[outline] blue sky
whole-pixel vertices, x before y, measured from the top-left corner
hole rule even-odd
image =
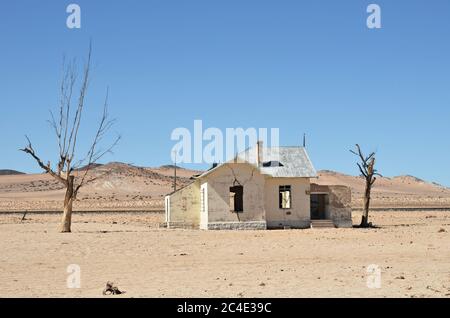
[[[2,2],[0,9],[0,150],[0,167],[32,172],[39,171],[32,159],[17,150],[25,144],[24,134],[29,135],[41,157],[54,161],[56,145],[48,123],[49,110],[56,107],[63,54],[83,60],[92,38],[94,68],[83,129],[81,149],[88,146],[89,136],[99,117],[106,87],[110,87],[110,112],[118,121],[114,129],[124,137],[116,151],[104,161],[121,161],[144,166],[155,166],[170,163],[170,151],[175,143],[169,137],[175,127],[193,128],[194,119],[202,119],[204,127],[279,127],[281,145],[300,145],[303,132],[308,133],[308,150],[317,169],[331,169],[356,175],[355,157],[347,151],[358,141],[366,151],[377,150],[378,168],[386,176],[409,174],[450,186],[450,124],[450,2],[446,0],[424,1],[313,1],[237,0],[82,1],[16,1]],[[366,8],[371,3],[379,4],[382,11],[382,29],[372,31],[366,27]],[[66,6],[73,2],[81,6],[81,29],[67,29],[66,24]]]

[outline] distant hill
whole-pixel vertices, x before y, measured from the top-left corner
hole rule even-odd
[[[133,210],[163,210],[164,196],[173,191],[174,182],[173,169],[165,167],[140,167],[125,163],[117,162],[112,162],[105,164],[96,164],[90,167],[88,182],[79,192],[75,206],[77,210],[120,210],[124,211]],[[41,173],[36,174],[14,175],[6,175],[0,176],[0,211],[31,210],[59,210],[61,206],[61,201],[64,197],[64,186],[47,174]],[[179,188],[193,181],[189,179],[199,171],[179,168],[177,172],[176,186]],[[83,174],[87,167],[82,167],[75,172],[78,179]]]
[[[372,190],[372,200],[373,206],[411,206],[415,207],[426,206],[443,206],[450,207],[450,189],[436,183],[428,182],[419,178],[409,175],[403,175],[390,178],[388,177],[377,177]],[[352,188],[352,201],[354,206],[359,207],[362,201],[363,193],[365,185],[364,179],[358,176],[353,176],[329,170],[318,171],[318,179],[311,182],[326,185],[344,185]]]
[[[26,173],[24,173],[19,171],[7,169],[0,169],[0,175],[22,175]]]
[[[429,190],[434,191],[432,190],[441,191],[442,189],[449,190],[450,189],[446,187],[435,182],[429,182],[411,175],[402,175],[400,176],[396,176],[391,178],[387,177],[378,177],[376,182],[384,187],[389,186],[393,187],[402,185],[403,188],[406,185],[426,187]],[[326,182],[330,182],[333,184],[336,182],[341,182],[352,187],[357,185],[355,184],[362,184],[363,179],[359,176],[353,176],[335,171],[331,170],[318,170],[319,179],[326,180]]]
[[[164,196],[173,191],[174,179],[174,170],[172,165],[166,165],[159,167],[140,167],[118,161],[105,164],[97,164],[91,167],[90,177],[94,179],[80,190],[76,204],[77,209],[120,210],[163,210]],[[56,210],[61,208],[61,201],[64,196],[64,186],[47,174],[25,174],[12,170],[0,170],[0,211],[23,210],[43,210],[47,209]],[[388,178],[380,176],[375,183],[373,189],[371,202],[373,207],[450,207],[450,189],[409,175]],[[364,181],[361,177],[348,175],[330,170],[323,170],[318,172],[318,177],[310,182],[326,185],[346,185],[352,189],[352,204],[356,209],[361,207],[364,188]],[[200,173],[201,171],[177,168],[177,189],[192,182],[191,177]],[[85,167],[78,170],[78,174],[83,174]]]
[[[170,165],[163,165],[158,168],[165,169],[174,169],[176,166],[178,170],[179,167],[174,165],[168,164]]]
[[[84,171],[88,168],[92,169],[97,168],[102,166],[104,164],[94,163],[90,165],[86,165],[81,167],[75,170],[78,171]]]

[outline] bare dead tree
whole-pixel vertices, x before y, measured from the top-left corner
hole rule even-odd
[[[108,108],[108,89],[103,106],[103,112],[96,132],[90,147],[84,158],[76,161],[77,145],[79,131],[85,106],[85,102],[90,76],[92,46],[90,44],[87,60],[84,66],[78,95],[76,99],[74,97],[77,81],[77,66],[75,60],[69,63],[63,62],[63,75],[60,87],[60,96],[58,114],[56,118],[52,112],[49,122],[53,129],[56,136],[59,149],[57,164],[53,167],[50,161],[46,163],[39,157],[32,145],[30,139],[26,136],[28,143],[26,147],[20,150],[30,155],[44,171],[63,184],[66,189],[61,227],[61,232],[71,232],[71,223],[73,203],[76,199],[80,188],[96,179],[90,176],[91,170],[95,163],[108,153],[110,153],[120,140],[120,136],[117,136],[111,144],[106,148],[101,148],[100,144],[113,125],[115,121],[109,119]],[[83,165],[85,169],[80,169]]]
[[[370,202],[371,196],[371,190],[373,185],[376,180],[376,175],[381,176],[374,167],[375,165],[375,152],[370,153],[368,156],[364,156],[359,145],[356,143],[356,151],[350,149],[350,152],[358,156],[360,161],[357,165],[362,177],[364,177],[365,181],[364,204],[364,208],[361,222],[360,227],[369,227],[370,223],[368,222]]]

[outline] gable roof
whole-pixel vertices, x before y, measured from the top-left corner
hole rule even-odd
[[[262,161],[258,169],[263,174],[273,177],[295,177],[314,178],[318,176],[304,147],[262,147]],[[255,146],[240,153],[233,159],[217,166],[203,173],[197,177],[203,177],[218,169],[226,164],[235,163],[247,163],[256,166],[257,162],[257,151]],[[264,165],[264,163],[272,163],[271,165]],[[273,163],[279,163],[279,165],[275,164],[275,166]]]

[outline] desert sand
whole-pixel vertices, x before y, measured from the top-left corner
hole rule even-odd
[[[58,232],[62,199],[65,190],[55,181],[45,174],[0,175],[0,297],[450,297],[450,189],[409,176],[378,179],[373,190],[371,220],[379,229],[321,229],[258,231],[220,231],[176,230],[160,228],[160,224],[164,221],[163,206],[164,195],[172,191],[173,167],[145,168],[119,163],[95,167],[94,176],[102,176],[82,189],[74,207],[72,233],[63,234]],[[343,184],[351,187],[354,223],[359,224],[363,182],[360,178],[329,171],[319,171],[319,178],[311,181],[320,184]],[[381,288],[367,288],[367,265],[376,264],[381,271]],[[70,274],[66,271],[70,264],[79,264],[81,271],[81,288],[67,288],[67,280]],[[112,281],[127,294],[115,296],[103,296],[102,291],[107,281]],[[189,177],[199,172],[179,168],[177,187],[190,183]],[[416,211],[386,211],[391,208],[423,209]]]
[[[157,224],[163,220],[162,213],[91,213],[74,215],[73,233],[57,233],[59,214],[30,214],[23,222],[18,214],[4,214],[0,220],[0,297],[299,297],[450,297],[450,212],[372,212],[371,219],[380,229],[322,229],[255,231],[213,231],[160,229]],[[78,264],[81,270],[81,289],[67,288],[67,267],[71,264]],[[368,274],[366,270],[369,264],[377,264],[381,270],[381,288],[367,288]],[[113,281],[126,295],[103,296],[102,291],[107,281]],[[359,221],[360,213],[354,213],[354,224]]]

